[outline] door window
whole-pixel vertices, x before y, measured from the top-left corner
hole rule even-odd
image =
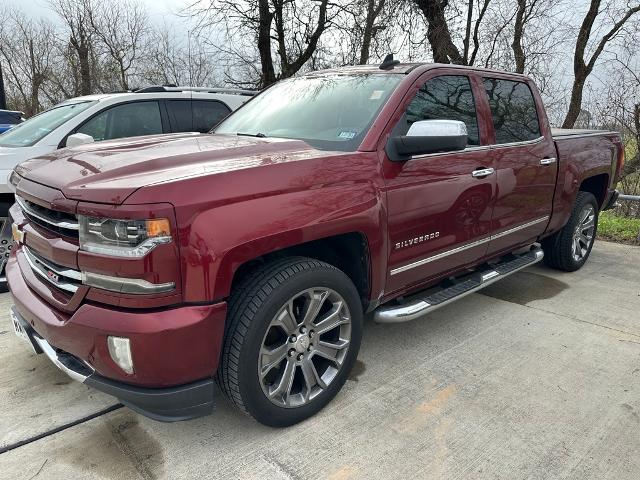
[[[208,132],[230,113],[230,109],[223,103],[214,101],[193,100],[193,131],[204,133]]]
[[[401,134],[406,132],[415,121],[437,119],[456,120],[464,122],[467,128],[469,145],[479,145],[479,137],[475,103],[469,78],[465,76],[446,76],[436,77],[427,81],[420,89],[407,108],[405,116],[400,122],[406,122],[406,128]]]
[[[123,104],[113,107],[100,113],[92,118],[79,128],[76,132],[91,135],[97,141],[163,133],[159,104],[155,101],[146,101]]]
[[[535,101],[531,91],[526,83],[492,78],[485,78],[483,82],[488,98],[492,115],[497,144],[527,141],[536,139],[541,136]]]

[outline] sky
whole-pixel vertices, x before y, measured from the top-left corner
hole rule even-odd
[[[139,0],[148,7],[147,8],[152,21],[159,23],[166,21],[168,22],[172,13],[177,11],[186,4],[189,0]],[[27,15],[36,17],[39,16],[49,16],[54,17],[49,8],[47,0],[31,0],[27,2],[24,0],[2,0],[3,3],[21,8]],[[179,23],[179,19],[174,19]]]

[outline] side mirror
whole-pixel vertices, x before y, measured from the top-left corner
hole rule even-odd
[[[423,120],[412,123],[406,135],[393,137],[388,140],[386,147],[386,153],[391,161],[407,161],[414,155],[418,155],[443,152],[460,151],[466,148],[468,136],[466,126],[464,122],[453,120]]]
[[[66,143],[66,147],[73,147],[86,144],[93,143],[95,139],[91,136],[86,134],[80,133],[76,133],[67,137]]]

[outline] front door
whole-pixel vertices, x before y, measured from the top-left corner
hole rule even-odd
[[[554,143],[549,133],[545,137],[541,132],[549,130],[542,106],[537,105],[530,84],[505,77],[483,76],[482,83],[489,103],[494,131],[491,150],[496,166],[496,196],[492,219],[492,237],[488,251],[489,255],[502,253],[520,245],[531,242],[544,231],[550,218],[558,168]],[[546,128],[540,129],[543,121]]]
[[[468,146],[464,151],[415,156],[406,162],[393,162],[385,157],[384,170],[388,210],[388,224],[390,251],[386,296],[411,289],[475,261],[486,254],[490,234],[492,209],[495,191],[495,175],[474,175],[475,170],[496,168],[489,153],[487,133],[477,118],[475,98],[484,93],[479,78],[466,76],[449,69],[446,74],[439,69],[425,74],[416,85],[416,95],[405,99],[403,113],[393,130],[393,135],[404,135],[412,123],[419,120],[444,119],[464,121],[468,131]]]

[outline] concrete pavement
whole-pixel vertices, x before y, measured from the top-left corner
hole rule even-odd
[[[385,478],[508,479],[640,479],[640,301],[640,248],[598,241],[587,266],[574,274],[559,273],[542,266],[530,268],[412,323],[396,325],[366,324],[359,361],[343,391],[323,412],[302,424],[281,430],[264,427],[231,408],[222,397],[218,399],[216,412],[209,417],[175,424],[160,424],[122,408],[1,454],[0,477],[13,479],[142,478],[381,479]],[[5,312],[11,300],[4,294],[0,298],[0,448],[66,424],[116,403],[112,398],[70,381],[43,357],[31,354],[13,335]]]

